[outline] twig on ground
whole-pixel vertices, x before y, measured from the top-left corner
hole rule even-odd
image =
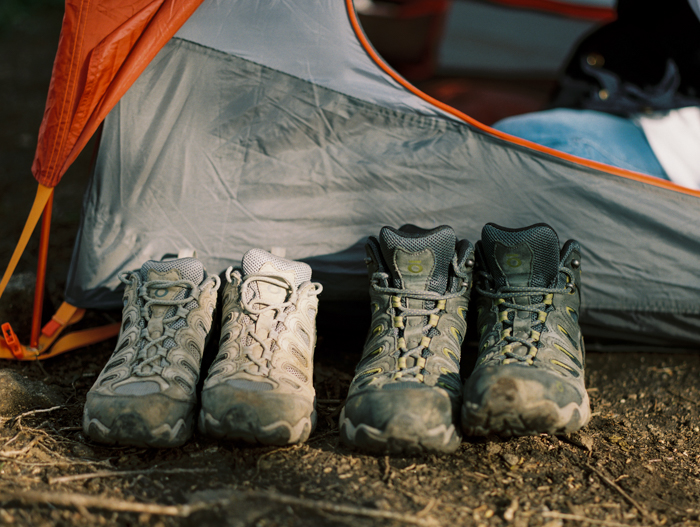
[[[171,506],[133,502],[110,498],[70,493],[29,491],[15,492],[3,492],[3,501],[18,501],[28,504],[46,504],[55,506],[72,507],[79,509],[93,508],[118,512],[128,512],[154,514],[170,516],[187,516],[195,510],[190,506]]]
[[[1,448],[0,446],[0,451],[1,453],[3,449],[9,445],[19,438],[19,437],[22,433],[23,432],[19,432],[16,434],[10,439],[3,444]]]
[[[74,431],[82,431],[84,427],[80,426],[72,426],[70,427],[64,427],[57,430],[57,432]]]
[[[142,503],[104,497],[70,493],[25,491],[23,492],[3,492],[3,501],[18,501],[29,504],[41,504],[88,509],[89,508],[119,512],[142,513],[168,516],[187,517],[198,511],[216,506],[224,506],[237,501],[256,499],[267,500],[286,505],[296,506],[312,510],[388,520],[425,527],[436,527],[437,523],[433,518],[419,518],[415,516],[395,512],[372,509],[350,505],[341,505],[326,501],[301,498],[267,491],[253,491],[233,494],[231,498],[219,500],[198,502],[184,505],[164,505],[152,503]]]
[[[435,507],[438,502],[434,497],[432,498],[431,498],[426,506],[416,514],[416,517],[421,518],[422,518],[428,515],[431,510]]]
[[[25,412],[14,417],[11,419],[16,422],[14,423],[19,425],[22,418],[42,413],[46,413],[51,412],[57,410],[67,408],[63,405],[58,405],[60,406],[55,406],[50,408],[33,410]]]
[[[592,471],[603,481],[612,488],[618,492],[633,506],[648,520],[657,523],[650,516],[647,510],[643,507],[635,500],[630,496],[620,487],[615,483],[608,478],[598,470],[590,464],[586,464],[586,467]]]
[[[53,478],[49,478],[48,484],[63,483],[74,481],[86,480],[96,478],[127,477],[136,475],[159,474],[163,474],[167,475],[189,473],[198,473],[215,472],[217,469],[209,468],[203,468],[185,469],[181,468],[167,469],[152,468],[145,470],[119,471],[106,471],[78,474]]]
[[[417,504],[425,507],[425,504],[428,504],[432,498],[428,498],[427,496],[415,494],[403,488],[396,489]]]
[[[418,518],[414,515],[409,515],[395,512],[372,509],[351,505],[341,505],[323,500],[314,500],[302,498],[266,491],[249,491],[251,492],[242,493],[241,498],[246,499],[264,499],[287,505],[296,506],[314,510],[320,510],[328,512],[380,519],[386,519],[404,523],[428,527],[432,527],[438,524],[433,518]],[[200,507],[206,507],[206,504],[201,504]]]
[[[26,446],[19,450],[7,451],[0,451],[0,458],[14,460],[15,457],[18,457],[23,455],[30,451],[39,442],[39,438],[33,438]]]
[[[668,506],[672,507],[681,512],[686,513],[689,511],[680,507],[674,504],[669,502],[662,499],[657,496],[651,496],[651,499]]]
[[[682,400],[693,404],[694,405],[698,405],[698,401],[696,401],[685,396],[681,394],[677,393],[666,387],[664,389],[670,394]]]
[[[97,466],[110,466],[108,462],[102,461],[63,461],[41,462],[27,462],[12,458],[3,458],[0,454],[0,459],[3,459],[8,462],[30,467],[59,467],[80,465]]]
[[[460,475],[463,475],[475,477],[479,479],[489,479],[489,476],[486,475],[479,472],[471,471],[460,471]]]
[[[7,420],[12,426],[16,426],[21,430],[25,430],[22,426],[22,418],[40,414],[44,414],[46,413],[64,409],[69,407],[62,405],[58,406],[53,406],[50,408],[41,408],[37,410],[31,410],[27,412],[22,413],[11,418]]]
[[[576,521],[602,525],[610,527],[631,527],[627,524],[605,520],[593,519],[588,517],[572,514],[561,513],[554,511],[547,512],[542,512],[543,517],[566,520]]]
[[[385,482],[389,480],[391,471],[390,458],[387,454],[384,458],[384,472],[381,480]]]
[[[297,450],[303,447],[301,444],[296,444],[291,446],[282,448],[278,448],[264,453],[260,455],[257,461],[256,466],[256,472],[252,479],[253,481],[259,476],[261,467],[260,465],[263,458],[268,457],[276,453],[280,452],[284,452],[292,450]]]

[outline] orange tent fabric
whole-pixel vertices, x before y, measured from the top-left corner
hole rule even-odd
[[[65,172],[81,151],[109,112],[163,46],[177,31],[204,0],[135,0],[128,2],[121,0],[66,0],[66,8],[45,111],[39,133],[37,149],[32,167],[33,175],[41,185],[52,188],[56,186]]]

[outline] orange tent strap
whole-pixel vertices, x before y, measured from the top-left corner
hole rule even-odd
[[[121,323],[113,323],[108,325],[73,332],[63,336],[54,343],[48,352],[39,356],[39,360],[47,359],[66,352],[98,343],[118,335],[121,327]]]
[[[0,297],[1,297],[25,249],[38,222],[41,217],[46,205],[53,193],[53,189],[39,183],[36,196],[18,243],[11,258],[0,284]]]
[[[62,336],[62,332],[69,326],[81,321],[86,311],[64,301],[49,323],[45,325],[40,334],[37,346],[26,346],[20,343],[10,324],[6,323],[2,325],[0,339],[0,359],[27,361],[38,360],[44,360],[66,352],[100,342],[119,334],[121,323],[114,323],[98,327],[73,332]]]

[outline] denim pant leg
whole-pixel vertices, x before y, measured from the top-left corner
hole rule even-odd
[[[642,130],[630,120],[605,113],[587,110],[554,109],[504,119],[493,125],[493,128],[533,142],[587,159],[647,174],[665,179],[669,179],[653,152]]]

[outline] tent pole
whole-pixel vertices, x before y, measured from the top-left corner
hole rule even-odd
[[[30,340],[30,347],[34,348],[38,347],[42,318],[46,275],[48,256],[49,238],[52,214],[53,196],[53,192],[47,200],[43,212],[39,248],[33,311],[31,335]]]

